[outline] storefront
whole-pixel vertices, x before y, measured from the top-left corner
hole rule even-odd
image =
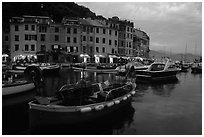
[[[118,61],[118,59],[118,58],[120,58],[115,55],[109,55],[109,63],[117,63]]]
[[[106,57],[103,55],[94,55],[95,59],[95,63],[106,63],[107,61]]]
[[[80,54],[80,56],[82,59],[82,63],[86,63],[90,62],[90,56],[87,54]]]

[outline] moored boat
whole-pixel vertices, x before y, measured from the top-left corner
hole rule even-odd
[[[166,61],[159,61],[159,62],[157,61],[151,64],[147,70],[136,70],[136,81],[146,81],[144,82],[148,81],[152,82],[164,80],[176,79],[176,74],[181,70],[176,67],[175,63],[171,62],[169,59]]]
[[[132,97],[135,93],[136,84],[131,82],[127,82],[122,84],[111,84],[107,81],[103,83],[88,84],[81,80],[78,84],[69,86],[65,85],[59,91],[58,96],[52,97],[37,97],[36,100],[29,102],[30,116],[30,127],[33,128],[49,125],[67,125],[78,124],[95,120],[98,118],[108,115],[115,111],[124,107],[130,102]],[[57,118],[57,120],[52,120]]]
[[[192,67],[191,68],[191,73],[202,73],[202,63],[201,62],[199,63],[193,63]]]
[[[95,65],[97,64],[93,65],[78,64],[74,65],[72,67],[73,70],[84,71],[88,71],[100,73],[116,73],[116,69],[115,71],[116,66],[114,65]]]
[[[35,88],[35,87],[34,83],[30,83],[26,81],[13,81],[11,82],[3,82],[2,85],[2,94],[3,96],[12,95],[24,92],[29,91]]]

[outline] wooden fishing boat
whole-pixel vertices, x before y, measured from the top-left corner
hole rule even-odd
[[[24,92],[34,89],[35,87],[34,83],[30,83],[26,81],[14,81],[10,82],[3,82],[2,85],[2,95],[4,96],[11,95]]]
[[[159,61],[159,62],[157,61],[151,64],[147,70],[136,70],[136,81],[153,81],[151,82],[155,81],[168,80],[172,79],[176,79],[176,74],[181,70],[176,67],[175,63],[174,63],[169,60],[165,61]]]
[[[122,84],[111,84],[107,81],[103,83],[88,84],[82,80],[75,85],[67,86],[68,85],[62,86],[58,93],[58,96],[52,97],[36,97],[36,100],[29,102],[30,118],[30,129],[38,127],[55,125],[69,125],[78,124],[95,120],[99,118],[110,114],[115,111],[125,107],[130,102],[132,97],[135,93],[136,84],[131,82],[127,82]]]
[[[43,74],[54,74],[58,73],[60,69],[60,65],[56,64],[43,63],[39,65],[40,69],[41,69]]]
[[[75,64],[77,65],[73,65],[72,68],[74,70],[83,71],[87,71],[101,73],[116,73],[115,67],[116,68],[115,66],[107,65],[95,65],[97,64],[93,65],[89,64],[88,65],[82,64]]]

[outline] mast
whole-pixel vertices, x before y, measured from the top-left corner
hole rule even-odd
[[[187,44],[186,42],[185,52],[184,61],[186,61],[187,48]]]
[[[197,44],[195,41],[195,49],[194,53],[196,56],[196,52]]]

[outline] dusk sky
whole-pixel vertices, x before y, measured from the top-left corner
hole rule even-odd
[[[187,52],[194,54],[201,54],[202,48],[202,2],[183,2],[185,3],[177,2],[171,2],[169,3],[165,2],[161,3],[157,2],[76,2],[80,5],[82,5],[88,8],[97,15],[101,15],[107,18],[110,18],[114,16],[117,16],[122,19],[127,19],[134,22],[135,28],[139,28],[147,33],[150,37],[150,50],[162,50],[167,52],[178,53],[185,53],[185,48],[187,43]]]

